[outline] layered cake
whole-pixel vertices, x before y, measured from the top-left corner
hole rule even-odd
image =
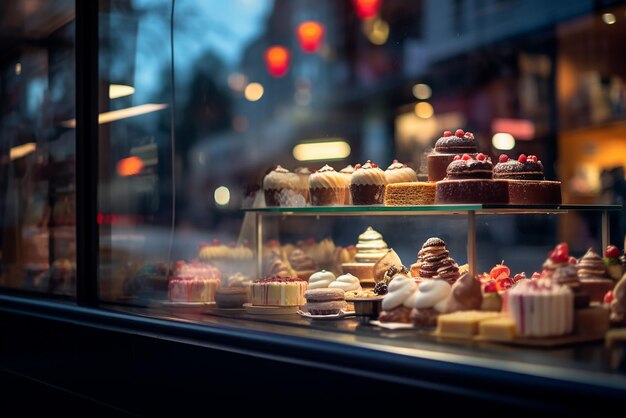
[[[481,203],[492,204],[504,204],[508,202],[508,185],[506,181],[492,179],[493,165],[489,157],[479,152],[475,158],[467,154],[454,156],[447,169],[447,175],[445,179],[437,182],[436,187],[435,204],[443,204]]]
[[[572,332],[574,323],[574,299],[571,290],[566,286],[558,285],[551,280],[543,279],[523,281],[508,292],[508,313],[515,322],[516,326],[516,335],[528,337],[544,337],[565,335]]]
[[[308,289],[328,288],[331,283],[335,281],[336,277],[331,271],[322,270],[312,274],[309,278],[308,283]]]
[[[413,279],[405,276],[398,275],[388,284],[388,292],[384,297],[382,301],[382,311],[379,317],[380,322],[390,322],[411,323],[411,312],[413,308],[411,304],[413,295],[417,292],[417,285]]]
[[[406,165],[408,164],[399,163],[398,160],[394,160],[392,164],[386,169],[385,173],[386,181],[387,185],[396,183],[417,182],[417,175],[415,171],[411,168]]]
[[[363,286],[370,287],[374,287],[374,273],[373,269],[376,262],[381,258],[387,254],[388,247],[381,234],[370,227],[368,227],[366,231],[359,235],[358,241],[356,248],[355,262],[351,263],[342,263],[343,272],[352,274],[360,279]]]
[[[306,197],[309,193],[308,188],[303,188],[300,177],[279,165],[264,177],[263,185],[266,206],[302,207],[306,205],[307,200]]]
[[[310,192],[311,202],[312,206],[323,206],[344,205],[346,201],[346,195],[350,193],[349,189],[350,183],[343,174],[336,172],[331,166],[325,165],[308,177],[308,188]]]
[[[215,293],[221,284],[221,274],[216,268],[206,264],[198,263],[187,263],[179,261],[174,272],[174,276],[170,278],[168,286],[168,298],[170,302],[215,302]]]
[[[493,179],[506,180],[508,184],[508,195],[510,204],[561,204],[561,183],[557,181],[546,181],[544,175],[544,168],[541,161],[534,155],[527,156],[522,153],[517,160],[511,159],[505,153],[499,156],[499,161],[493,169]]]
[[[609,277],[605,266],[600,255],[595,252],[590,248],[587,252],[578,262],[576,266],[578,274],[583,290],[589,294],[592,302],[602,302],[605,294],[609,291],[613,289],[616,282]]]
[[[313,315],[332,315],[340,313],[346,306],[345,295],[343,290],[336,288],[322,288],[318,289],[310,289],[306,291],[304,295],[307,303],[303,306],[303,310]]]
[[[385,206],[408,206],[429,205],[433,205],[435,201],[436,182],[407,182],[403,183],[387,184],[385,191],[384,202]]]
[[[449,283],[443,280],[426,279],[419,283],[417,292],[415,292],[408,302],[409,306],[413,307],[410,317],[412,322],[416,327],[425,326],[434,326],[437,322],[437,318],[441,313],[445,313],[448,305],[447,302],[451,292],[451,287]]]
[[[316,267],[314,262],[312,258],[308,256],[300,249],[294,249],[289,256],[289,262],[293,270],[295,270],[297,277],[304,280],[308,280],[311,275],[315,272]]]
[[[253,282],[251,286],[251,295],[250,300],[253,305],[262,306],[301,306],[305,304],[304,294],[307,289],[307,282],[297,278],[289,278],[274,277],[257,280]]]
[[[425,242],[418,253],[417,260],[411,267],[411,273],[413,277],[424,279],[439,279],[447,281],[449,284],[453,284],[460,276],[459,268],[454,259],[450,257],[449,252],[446,247],[445,242],[441,239],[436,237],[432,237]]]
[[[472,133],[463,131],[462,129],[457,129],[454,134],[450,131],[445,131],[442,137],[438,139],[433,152],[427,156],[428,176],[428,181],[433,182],[443,180],[447,174],[447,168],[457,154],[467,154],[474,156],[477,152],[477,143]]]
[[[386,177],[384,172],[375,164],[368,160],[364,165],[356,164],[354,173],[351,175],[350,190],[353,205],[367,205],[382,204],[384,199],[384,194],[386,183]]]

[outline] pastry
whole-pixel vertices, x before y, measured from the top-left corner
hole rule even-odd
[[[544,262],[542,267],[541,278],[551,278],[554,273],[558,268],[567,266],[570,262],[569,249],[567,243],[560,243],[548,254],[548,258]]]
[[[308,283],[308,289],[328,288],[330,284],[337,278],[331,271],[322,270],[312,274],[309,278]]]
[[[485,339],[497,341],[512,341],[515,336],[515,323],[513,319],[505,316],[498,317],[481,320],[478,325],[479,329],[479,335]]]
[[[337,277],[335,281],[331,282],[328,287],[331,288],[336,288],[341,289],[345,292],[354,291],[359,291],[362,289],[358,278],[348,273]]]
[[[310,175],[308,186],[311,198],[311,204],[314,206],[325,206],[344,205],[346,200],[346,194],[349,193],[349,182],[347,182],[345,176],[335,171],[332,167],[325,165],[314,173]]]
[[[574,305],[576,309],[580,309],[588,307],[590,302],[590,296],[583,288],[579,277],[577,268],[573,265],[568,263],[567,265],[557,268],[552,276],[552,280],[556,283],[560,285],[568,286],[574,295]]]
[[[410,274],[409,270],[403,265],[391,265],[385,273],[384,272],[383,278],[383,282],[389,283],[396,275],[402,275],[409,276]]]
[[[253,305],[262,306],[300,306],[305,304],[304,294],[307,289],[307,282],[297,278],[291,278],[273,277],[254,281],[251,285],[251,293],[250,300]]]
[[[337,288],[321,288],[317,289],[310,289],[305,292],[304,296],[306,300],[306,304],[303,306],[303,310],[313,315],[334,315],[340,313],[346,306],[344,291]]]
[[[342,174],[347,182],[349,185],[350,183],[352,174],[353,174],[355,170],[353,166],[351,165],[347,165],[347,166],[340,170],[340,174]],[[346,193],[345,199],[345,204],[348,205],[352,205],[352,199],[351,194],[348,190],[348,193]]]
[[[483,321],[496,319],[501,317],[501,314],[491,312],[473,311],[461,311],[440,315],[437,319],[437,334],[444,337],[465,338],[471,338],[479,333],[479,324]]]
[[[223,288],[217,288],[215,295],[215,299],[216,303],[219,308],[238,308],[240,307],[249,300],[249,293],[248,288],[242,287],[227,287]]]
[[[306,197],[308,193],[308,188],[303,188],[301,181],[299,176],[278,165],[274,170],[270,172],[264,177],[263,183],[263,187],[265,198],[266,206],[301,207],[306,205]]]
[[[398,160],[394,160],[392,164],[385,170],[386,183],[387,185],[396,183],[417,182],[417,176],[416,172],[405,164],[399,163]]]
[[[354,173],[351,176],[350,189],[353,205],[369,205],[382,204],[384,199],[384,194],[386,182],[385,173],[375,164],[368,160],[364,165],[356,164]]]
[[[273,253],[268,260],[264,263],[265,267],[265,276],[272,277],[280,277],[287,278],[297,276],[296,272],[292,269],[290,265],[283,260],[279,255]]]
[[[574,303],[573,294],[569,287],[559,285],[548,279],[533,280],[523,281],[508,292],[508,314],[516,322],[516,335],[528,337],[544,337],[565,335],[572,332],[574,320]]]
[[[602,302],[605,294],[609,291],[613,289],[615,285],[615,281],[609,278],[606,268],[601,257],[590,248],[587,252],[578,262],[576,266],[582,287],[589,295],[592,302]]]
[[[410,315],[413,307],[409,304],[413,294],[417,292],[417,285],[412,278],[404,276],[398,275],[389,283],[388,292],[384,297],[382,301],[382,311],[378,319],[382,322],[396,322],[411,323]]]
[[[214,302],[216,289],[221,286],[221,274],[216,268],[206,264],[196,262],[188,264],[180,260],[176,266],[173,277],[169,278],[168,291],[168,297],[170,302]]]
[[[411,313],[411,320],[416,327],[423,326],[435,326],[438,315],[446,312],[448,299],[451,292],[451,287],[449,283],[443,280],[424,279],[418,286],[418,291],[413,294],[407,303],[414,308]]]
[[[445,243],[442,239],[436,237],[432,237],[425,242],[418,253],[417,260],[411,267],[411,275],[418,278],[438,279],[445,280],[452,284],[460,277],[459,268],[455,261],[449,256],[449,252],[446,248]]]
[[[605,256],[603,260],[610,278],[616,281],[620,279],[624,273],[624,266],[622,262],[622,255],[617,247],[613,245],[608,245],[605,251]]]
[[[474,158],[468,154],[454,156],[453,160],[448,167],[446,178],[436,183],[435,204],[461,204],[465,203],[504,204],[508,203],[508,186],[506,180],[492,180],[492,172],[493,166],[490,158],[479,152]]]
[[[297,167],[294,171],[295,174],[297,174],[300,181],[300,188],[305,191],[305,198],[307,203],[311,203],[311,198],[309,190],[309,179],[311,172],[308,167]]]
[[[445,304],[445,308],[442,308],[443,312],[449,313],[451,312],[471,310],[480,310],[482,305],[483,298],[480,281],[473,277],[468,272],[464,272],[456,282],[452,286],[450,294]]]
[[[374,287],[374,269],[375,263],[388,253],[388,249],[387,244],[380,233],[368,227],[366,231],[359,235],[359,239],[356,246],[355,263],[342,263],[342,269],[344,273],[349,273],[360,278],[362,286],[370,287]]]
[[[374,264],[373,269],[373,274],[375,282],[379,282],[383,280],[386,272],[393,266],[399,266],[403,267],[400,259],[396,252],[392,249],[388,249],[386,253]]]
[[[298,249],[294,249],[289,256],[289,261],[291,268],[295,270],[297,277],[304,280],[308,280],[311,275],[315,272],[316,267],[314,262],[312,258],[306,255],[302,250]]]
[[[483,287],[483,296],[481,304],[480,310],[485,311],[501,312],[503,305],[502,298],[500,294],[497,289],[496,281],[491,281]]]
[[[388,184],[385,189],[384,204],[386,206],[408,206],[433,205],[435,202],[436,182],[410,182],[408,183],[400,183]]]
[[[508,185],[508,203],[513,204],[561,204],[561,183],[557,181],[546,181],[544,177],[544,169],[542,163],[536,156],[532,155],[527,156],[522,153],[517,160],[511,159],[505,154],[501,154],[499,158],[498,162],[493,169],[493,178],[506,181]]]
[[[447,175],[446,171],[448,166],[453,160],[454,156],[458,154],[468,154],[473,157],[477,152],[477,143],[472,133],[463,131],[462,129],[457,129],[454,134],[450,131],[445,131],[442,137],[438,139],[433,152],[427,156],[428,174],[428,181],[433,182],[443,180]]]

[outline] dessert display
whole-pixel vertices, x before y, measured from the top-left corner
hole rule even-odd
[[[356,164],[354,173],[351,175],[350,188],[351,197],[353,205],[369,205],[382,204],[384,199],[384,195],[386,183],[386,177],[384,172],[375,164],[368,160],[364,165]]]
[[[450,131],[445,131],[442,137],[437,140],[433,152],[427,156],[428,174],[428,181],[433,182],[443,180],[447,174],[447,168],[457,154],[468,154],[473,157],[477,152],[477,142],[472,133],[463,131],[462,129],[457,129],[454,134]]]
[[[346,201],[346,195],[351,192],[349,190],[350,183],[346,181],[346,177],[340,173],[336,172],[332,167],[325,165],[311,175],[308,180],[308,190],[310,191],[311,203],[314,206],[324,206],[343,205]]]
[[[622,259],[622,255],[620,251],[617,247],[613,245],[607,246],[603,260],[610,278],[616,281],[621,279],[624,273],[624,267]]]
[[[572,263],[575,264],[576,260],[570,257],[569,252],[569,248],[567,243],[559,243],[548,255],[548,257],[543,264],[542,268],[541,277],[544,278],[551,278],[554,273],[558,268],[567,266],[567,265]]]
[[[449,284],[453,284],[459,277],[459,268],[455,261],[450,257],[444,241],[436,237],[432,237],[425,242],[418,253],[417,260],[411,267],[411,273],[413,277],[424,279],[439,279],[447,281]]]
[[[303,310],[310,313],[312,315],[335,315],[341,312],[346,306],[344,291],[338,288],[320,288],[316,289],[309,289],[304,294],[307,303],[303,306]]]
[[[304,187],[298,174],[291,172],[279,165],[266,175],[263,180],[263,187],[265,198],[265,202],[267,206],[300,207],[305,206],[307,201],[306,196],[309,194],[308,187]]]
[[[381,234],[370,227],[368,227],[366,231],[359,235],[356,247],[355,262],[351,263],[343,263],[342,268],[344,273],[349,273],[360,278],[362,286],[370,287],[374,287],[374,266],[378,260],[387,254],[388,247]]]
[[[436,182],[416,182],[409,182],[388,184],[385,189],[384,202],[384,206],[409,206],[432,205],[435,203]]]
[[[173,276],[169,279],[168,290],[168,297],[170,302],[215,302],[215,293],[221,284],[221,274],[216,268],[209,265],[196,262],[188,264],[180,260],[176,266]]]
[[[249,289],[245,287],[221,287],[216,290],[215,295],[215,301],[218,307],[225,309],[241,308],[244,303],[248,302],[249,298]]]
[[[471,338],[479,333],[479,324],[484,321],[501,318],[501,314],[492,312],[474,311],[460,311],[441,315],[436,319],[437,327],[437,334],[444,337],[463,338]]]
[[[385,174],[386,180],[387,185],[396,183],[417,182],[417,173],[413,169],[409,167],[405,164],[399,163],[398,160],[394,160],[392,164],[385,170]]]
[[[336,277],[331,271],[322,270],[312,274],[309,278],[308,283],[308,289],[328,288],[331,283],[335,281]]]
[[[311,275],[315,272],[316,267],[314,262],[312,258],[308,256],[300,249],[294,249],[289,256],[289,261],[291,268],[295,270],[297,277],[304,280],[308,280]]]
[[[562,286],[546,279],[536,279],[538,280],[523,281],[508,292],[508,314],[516,323],[516,335],[527,337],[544,337],[565,335],[573,332],[574,314],[574,300],[572,291],[566,286]]]
[[[307,289],[307,282],[297,278],[292,278],[272,277],[254,281],[251,285],[251,289],[250,300],[253,305],[262,306],[301,306],[305,304],[304,294]]]
[[[614,288],[616,282],[608,276],[606,268],[600,255],[595,252],[591,247],[587,252],[578,262],[576,266],[582,287],[585,292],[589,294],[592,302],[602,302],[605,294]]]
[[[311,203],[311,198],[309,190],[309,179],[311,172],[308,167],[297,167],[293,172],[298,175],[300,182],[300,188],[305,191],[305,198],[307,203]]]
[[[410,317],[412,322],[416,327],[425,326],[434,326],[437,322],[437,318],[441,313],[445,313],[448,306],[448,298],[451,293],[451,287],[449,283],[443,280],[425,279],[418,285],[418,290],[411,297],[408,303],[413,307]]]
[[[411,304],[413,295],[418,291],[418,287],[413,279],[405,276],[398,275],[388,284],[388,292],[384,297],[382,301],[382,311],[379,317],[379,322],[390,322],[411,323],[411,312],[413,308]]]
[[[578,271],[574,265],[568,263],[566,266],[557,268],[557,269],[552,276],[552,279],[555,283],[569,287],[574,296],[574,306],[576,309],[580,309],[588,307],[590,302],[590,296],[583,288],[578,275]]]
[[[507,180],[508,188],[508,203],[513,204],[561,204],[561,183],[557,181],[546,181],[544,175],[544,170],[542,162],[534,155],[527,155],[521,154],[517,160],[511,159],[505,154],[501,154],[499,158],[498,162],[493,169],[493,179]]]
[[[493,165],[490,158],[480,152],[475,158],[467,154],[454,156],[446,171],[446,178],[436,183],[435,204],[444,204],[481,203],[488,204],[508,204],[508,186],[506,181],[492,179]]]

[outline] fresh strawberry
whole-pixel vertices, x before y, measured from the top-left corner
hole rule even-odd
[[[509,278],[511,273],[510,269],[507,266],[503,264],[504,261],[500,262],[502,263],[496,265],[492,268],[490,272],[490,276],[495,280],[497,280],[501,278]]]
[[[493,279],[492,281],[489,281],[484,287],[484,292],[486,293],[497,292],[498,288],[496,283]]]
[[[605,251],[605,257],[610,258],[619,258],[621,255],[620,251],[617,247],[613,245],[608,245]]]
[[[519,280],[526,279],[526,276],[524,272],[516,274],[513,278],[513,280],[515,283],[519,281]]]
[[[489,274],[485,273],[481,274],[483,275],[478,275],[477,278],[481,283],[481,284],[485,284],[493,280],[491,276]]]
[[[577,259],[575,257],[571,256],[568,259],[568,263],[574,265],[578,264],[577,263]]]
[[[498,292],[499,291],[503,291],[508,289],[512,287],[514,283],[514,282],[511,278],[507,277],[503,278],[501,278],[496,280],[496,284]]]

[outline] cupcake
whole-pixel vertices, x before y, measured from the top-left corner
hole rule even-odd
[[[437,321],[438,314],[445,313],[448,308],[448,299],[452,291],[451,285],[447,282],[442,280],[424,279],[418,286],[418,290],[408,302],[408,305],[413,307],[410,316],[411,321],[416,326],[435,326]]]
[[[614,289],[615,281],[609,278],[608,273],[600,255],[590,248],[587,252],[578,262],[576,266],[578,272],[578,276],[582,285],[583,290],[589,294],[592,302],[602,302],[605,294],[609,291]]]
[[[386,180],[386,184],[390,184],[410,182],[417,182],[417,173],[413,169],[409,167],[405,164],[399,163],[398,160],[394,160],[392,164],[386,169],[385,174]]]
[[[331,283],[335,281],[336,277],[331,271],[322,270],[312,274],[309,279],[308,289],[328,288]]]
[[[289,256],[289,262],[293,270],[295,270],[297,277],[303,280],[308,280],[311,275],[315,272],[315,264],[312,258],[308,256],[300,249],[294,249]]]
[[[351,181],[351,177],[355,170],[353,166],[351,165],[347,165],[347,166],[340,170],[340,174],[342,174],[348,185],[348,190],[349,188],[350,182]],[[352,199],[351,194],[349,189],[345,196],[345,204],[348,205],[352,205]]]
[[[309,189],[309,179],[311,172],[308,167],[299,167],[294,170],[294,173],[298,175],[300,181],[300,185],[301,189],[306,191],[305,199],[307,203],[311,203]]]
[[[391,322],[410,323],[411,321],[410,317],[413,306],[411,305],[414,294],[418,292],[418,287],[412,278],[400,275],[398,275],[388,284],[388,292],[384,297],[382,301],[382,311],[379,317],[380,322]]]
[[[310,176],[308,182],[308,186],[311,198],[311,202],[313,206],[326,206],[341,205],[345,204],[346,194],[349,193],[349,182],[345,181],[347,177],[337,172],[329,165],[325,165]]]
[[[278,165],[275,169],[266,175],[263,181],[263,187],[267,206],[301,207],[306,205],[306,196],[308,193],[308,188],[303,188],[301,181],[299,176]]]
[[[368,160],[364,165],[357,164],[354,172],[351,176],[350,189],[353,205],[367,205],[382,204],[384,199],[384,194],[386,183],[386,177],[384,172],[375,164]]]

